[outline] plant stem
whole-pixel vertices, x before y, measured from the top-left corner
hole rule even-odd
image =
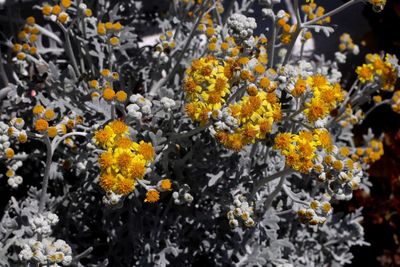
[[[294,202],[308,206],[309,204],[308,202],[304,201],[301,200],[296,197],[294,193],[290,190],[290,188],[285,185],[282,186],[284,192],[287,194],[290,199]]]
[[[281,171],[277,172],[272,175],[265,177],[264,177],[260,180],[257,183],[253,189],[253,191],[250,196],[251,199],[255,194],[256,194],[259,189],[271,181],[272,181],[280,177],[283,177],[293,172],[293,170],[289,168],[285,168]]]
[[[209,127],[211,124],[209,121],[207,124],[200,126],[188,132],[182,134],[178,134],[172,133],[170,138],[169,139],[170,141],[174,140],[178,140],[187,137],[189,137],[196,134],[201,132]]]
[[[46,146],[47,153],[46,158],[46,163],[44,175],[42,183],[42,188],[40,197],[39,208],[38,212],[39,214],[43,213],[45,205],[46,200],[46,196],[48,185],[50,170],[52,162],[53,152],[52,146],[50,142],[49,136],[45,136],[44,138],[44,142]]]
[[[367,111],[365,112],[364,117],[365,118],[374,110],[378,107],[386,104],[390,104],[390,101],[392,100],[388,99],[386,100],[385,100],[381,102],[376,104]]]
[[[290,59],[293,50],[297,39],[300,34],[302,30],[302,26],[298,27],[294,33],[293,32],[292,40],[288,49],[287,50],[285,57],[285,58],[282,64],[283,66],[287,64]]]
[[[3,61],[3,56],[0,48],[0,75],[4,84],[4,86],[7,86],[9,83],[9,81],[4,68]]]
[[[81,136],[85,137],[89,134],[88,133],[82,132],[70,132],[72,133],[68,133],[60,137],[53,139],[51,146],[52,145],[53,152],[54,152],[56,148],[57,148],[61,141],[62,141],[69,137],[74,136]]]
[[[348,7],[361,1],[362,0],[351,0],[333,10],[329,11],[331,12],[326,13],[323,15],[312,20],[308,21],[303,24],[303,26],[309,26],[313,24],[330,16],[332,16],[342,11]]]
[[[277,28],[275,16],[274,15],[273,21],[272,32],[271,49],[270,55],[271,55],[270,63],[270,67],[273,68],[274,64],[275,49],[276,35]]]
[[[59,23],[61,29],[63,33],[66,40],[65,45],[66,52],[70,59],[73,67],[77,76],[81,76],[81,74],[78,67],[75,56],[73,51],[69,34],[69,30],[66,29],[63,25]]]
[[[270,194],[265,203],[264,209],[266,213],[271,206],[273,201],[278,194],[281,190],[283,186],[285,181],[286,181],[286,177],[287,176],[283,175],[280,180],[274,191]]]

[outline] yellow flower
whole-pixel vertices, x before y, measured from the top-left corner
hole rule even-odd
[[[62,22],[60,23],[64,24],[68,21],[69,17],[69,15],[65,12],[63,12],[59,14],[57,18],[59,22]]]
[[[53,137],[57,136],[58,132],[57,128],[54,126],[52,126],[47,129],[47,133],[50,138],[55,138]]]
[[[127,96],[126,92],[121,90],[122,91],[118,91],[115,96],[117,101],[121,102],[121,103],[126,101],[127,97]]]
[[[106,170],[107,169],[111,168],[114,163],[114,158],[113,154],[111,150],[109,150],[107,151],[102,153],[99,158],[99,163],[101,168]]]
[[[50,5],[46,4],[42,7],[42,14],[45,16],[50,16],[50,15],[52,12],[52,7]]]
[[[115,134],[112,129],[108,126],[104,127],[106,128],[96,131],[94,135],[95,141],[96,144],[100,144],[103,147],[107,147],[111,146],[114,140]]]
[[[59,5],[55,5],[54,7],[53,5],[52,12],[55,16],[56,15],[60,14],[60,13],[62,10],[60,6]]]
[[[116,31],[121,31],[123,26],[122,25],[120,22],[117,22],[112,25],[112,29]]]
[[[145,198],[144,202],[154,203],[158,201],[160,197],[160,195],[158,191],[154,189],[149,189],[146,194],[146,198]]]
[[[97,33],[102,36],[106,34],[106,29],[105,24],[100,22],[101,23],[98,23],[97,29]]]
[[[119,38],[114,36],[115,37],[110,38],[110,44],[114,46],[118,45],[120,41],[119,42]]]
[[[100,177],[100,185],[105,191],[109,191],[113,189],[113,188],[116,184],[117,183],[117,179],[114,174],[110,173],[102,173],[102,175]]]
[[[35,23],[35,18],[32,16],[31,16],[26,19],[26,23],[31,26],[33,26]]]
[[[137,179],[142,179],[146,171],[145,165],[146,163],[146,161],[139,156],[135,156],[130,163],[129,170],[132,178]]]
[[[45,108],[41,105],[38,105],[34,106],[34,107],[32,111],[34,115],[38,115],[43,113],[45,110]]]
[[[373,81],[374,77],[374,73],[373,71],[374,69],[372,65],[370,64],[363,64],[362,66],[358,66],[356,70],[357,75],[358,73],[358,79],[362,82],[360,83],[365,83],[369,81]]]
[[[329,109],[325,102],[318,98],[312,98],[310,102],[306,103],[306,107],[307,107],[304,112],[307,118],[310,122],[315,122],[316,120],[324,118],[329,113]]]
[[[116,193],[123,195],[127,195],[133,191],[135,187],[135,183],[134,180],[130,179],[123,178],[121,177],[118,182],[117,184]]]
[[[169,191],[172,190],[172,184],[170,179],[164,179],[159,182],[160,186],[161,189],[165,191]]]
[[[44,113],[44,118],[48,121],[50,121],[54,119],[56,115],[53,109],[46,109]]]
[[[137,147],[137,152],[143,156],[145,160],[149,161],[153,161],[154,160],[154,156],[155,154],[154,149],[151,143],[147,143],[143,141],[140,141]]]
[[[65,8],[69,8],[71,5],[71,0],[61,0],[61,5]]]
[[[11,148],[7,148],[5,151],[6,158],[9,159],[13,158],[15,154],[14,150]]]
[[[49,125],[47,121],[43,119],[38,119],[37,121],[36,119],[35,126],[35,130],[41,132],[46,131],[48,129]]]
[[[114,120],[108,124],[111,129],[112,129],[115,134],[119,135],[123,134],[127,134],[128,132],[128,127],[123,121],[119,120]]]
[[[104,95],[102,95],[104,99],[108,101],[112,101],[115,95],[115,91],[111,88],[106,88],[105,90],[104,88],[103,94]]]

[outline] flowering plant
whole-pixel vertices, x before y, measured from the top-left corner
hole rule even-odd
[[[41,18],[30,16],[23,22],[17,21],[20,31],[1,44],[7,47],[6,54],[0,54],[0,74],[3,87],[0,91],[0,156],[6,170],[0,175],[12,194],[0,222],[0,264],[7,266],[166,266],[170,263],[179,266],[209,263],[217,265],[258,266],[337,266],[352,262],[350,247],[365,244],[360,209],[346,215],[335,213],[332,207],[338,201],[351,199],[355,189],[369,190],[368,167],[384,154],[382,136],[365,133],[363,143],[354,142],[352,128],[363,121],[377,106],[389,104],[395,112],[400,113],[400,91],[396,89],[400,68],[396,56],[388,54],[367,54],[364,64],[355,68],[355,80],[342,80],[341,68],[350,54],[358,54],[360,49],[346,32],[341,37],[333,60],[307,52],[307,45],[318,32],[329,36],[334,30],[330,23],[336,14],[352,5],[364,2],[379,12],[385,7],[386,0],[350,0],[328,12],[313,1],[287,1],[288,11],[279,10],[279,0],[231,1],[225,6],[220,0],[175,0],[170,2],[168,13],[145,18],[142,3],[137,1],[100,1],[62,0],[35,6]],[[260,7],[271,28],[259,32],[257,20],[251,17],[255,6]],[[162,33],[153,38],[142,27],[149,27],[153,21]]]

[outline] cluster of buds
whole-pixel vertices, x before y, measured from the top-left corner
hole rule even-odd
[[[253,36],[253,32],[257,27],[256,19],[237,13],[230,16],[227,21],[228,31],[231,36],[235,39],[236,43],[242,43],[242,41],[247,39]]]
[[[34,127],[36,131],[42,133],[42,134],[46,134],[51,138],[53,138],[59,135],[63,135],[67,133],[66,118],[64,117],[63,121],[59,122],[60,123],[55,123],[52,125],[48,124],[50,123],[56,119],[57,115],[53,109],[51,108],[46,108],[39,104],[35,106],[34,107],[32,111],[35,118]]]
[[[27,54],[34,55],[38,54],[37,53],[37,48],[35,43],[37,42],[38,38],[38,36],[40,33],[39,29],[35,26],[35,18],[31,16],[26,19],[26,22],[23,28],[18,34],[18,39],[22,42],[20,43],[14,43],[13,47],[12,49],[15,54],[16,52],[16,58],[19,60],[25,60]]]
[[[67,23],[71,20],[69,15],[67,12],[69,8],[70,8],[72,4],[72,0],[61,0],[60,3],[53,6],[46,4],[42,7],[42,13],[44,17],[44,18],[48,19],[52,21],[56,21],[62,24],[66,24]]]
[[[104,195],[102,200],[104,204],[105,204],[109,206],[113,206],[119,203],[120,203],[121,199],[124,196],[116,193],[110,190],[108,191],[107,191],[105,195]]]
[[[357,147],[354,152],[355,152],[352,156],[353,161],[354,160],[361,160],[362,163],[367,164],[371,164],[380,159],[384,153],[383,145],[382,141],[374,138],[370,140],[369,141],[365,147]]]
[[[330,202],[330,196],[328,195],[324,195],[320,201],[316,200],[312,200],[309,205],[309,208],[303,208],[298,210],[297,212],[299,219],[300,222],[305,224],[314,225],[322,224],[326,222],[327,218],[332,212],[332,208]]]
[[[350,153],[352,152],[351,148],[344,146],[339,149],[335,146],[333,146],[332,153],[323,157],[319,155],[316,160],[317,164],[314,170],[318,175],[318,180],[327,184],[328,192],[330,195],[340,200],[348,200],[352,198],[352,192],[358,188],[363,175],[362,166],[349,157]]]
[[[56,214],[49,212],[48,212],[44,214],[39,214],[29,219],[29,223],[34,233],[44,236],[50,236],[52,232],[51,227],[57,224],[59,220],[58,216]]]
[[[13,188],[18,188],[18,186],[22,184],[23,180],[22,176],[18,175],[16,175],[16,171],[21,167],[23,166],[22,161],[18,160],[9,165],[8,164],[8,169],[6,173],[6,177],[8,178],[7,182],[10,187]]]
[[[110,102],[115,100],[120,103],[124,103],[127,98],[127,93],[122,90],[116,92],[112,87],[114,82],[119,81],[119,73],[110,71],[109,69],[101,69],[101,77],[98,79],[89,81],[89,87],[94,90],[91,95],[92,99],[96,99],[96,98],[100,97],[100,92],[103,99]]]
[[[326,9],[321,6],[317,6],[315,2],[313,1],[312,0],[309,4],[303,5],[302,6],[302,10],[305,14],[307,18],[307,19],[312,20],[320,17],[324,15]],[[321,25],[324,23],[330,23],[331,19],[329,16],[324,19],[325,20],[320,20],[315,23]]]
[[[176,44],[174,40],[173,39],[174,35],[172,31],[166,31],[166,33],[165,34],[160,36],[159,39],[160,43],[156,46],[156,50],[159,54],[162,57],[169,54],[176,46]]]
[[[346,127],[350,125],[355,125],[357,124],[364,119],[364,114],[361,109],[359,109],[356,111],[355,111],[350,107],[352,106],[348,106],[345,110],[344,114],[342,116],[341,120],[339,121],[339,125],[343,127]]]
[[[164,110],[167,111],[171,111],[171,109],[173,109],[176,105],[175,101],[172,99],[167,97],[163,97],[160,99],[160,103]]]
[[[153,203],[157,202],[160,198],[160,192],[164,192],[171,191],[172,189],[172,183],[170,179],[163,179],[159,181],[158,182],[155,186],[150,185],[142,184],[145,188],[147,190],[146,195],[144,202]]]
[[[151,114],[152,102],[144,97],[140,94],[135,94],[129,97],[130,104],[126,107],[127,113],[128,116],[135,119],[140,120],[141,120],[143,116],[147,116]]]
[[[107,22],[105,23],[99,22],[97,27],[97,31],[100,36],[106,36],[109,42],[112,46],[116,46],[120,44],[119,34],[123,28],[122,24],[119,22],[114,22],[116,23],[111,22]]]
[[[254,212],[254,208],[248,203],[246,198],[242,195],[239,195],[234,198],[233,205],[227,215],[228,220],[231,227],[234,228],[238,227],[239,223],[239,221],[235,218],[240,218],[244,223],[245,227],[250,227],[254,226],[255,223],[251,216],[252,216]]]
[[[189,193],[190,189],[190,187],[186,184],[184,184],[178,191],[174,191],[172,195],[174,202],[176,205],[189,204],[194,200],[193,196]]]
[[[282,10],[280,10],[277,14],[276,19],[277,17],[277,25],[282,29],[282,33],[279,38],[282,44],[286,45],[290,43],[292,40],[292,36],[294,32],[295,32],[297,28],[297,24],[291,25],[288,23],[290,18],[290,15],[286,12]]]
[[[340,37],[339,51],[343,53],[346,52],[350,52],[356,55],[359,53],[359,46],[353,43],[353,41],[351,37],[348,33],[343,33]]]
[[[24,129],[25,123],[25,121],[21,118],[13,118],[10,122],[9,128],[8,126],[7,129],[7,133],[9,137],[14,138],[20,143],[24,143],[27,142],[28,138],[28,136],[26,130]]]
[[[55,241],[50,238],[44,238],[41,242],[33,239],[26,240],[26,244],[24,244],[22,248],[23,248],[19,254],[19,260],[29,262],[34,262],[42,266],[49,266],[53,267],[64,266],[69,266],[72,262],[72,250],[70,246],[63,240],[59,239]]]

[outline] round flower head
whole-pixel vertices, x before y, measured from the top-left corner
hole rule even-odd
[[[114,90],[110,88],[106,88],[103,92],[103,98],[108,101],[112,101],[115,96],[115,92]]]
[[[41,132],[46,131],[48,129],[49,125],[47,121],[43,119],[38,119],[35,124],[35,130]]]
[[[146,194],[146,198],[145,198],[144,202],[154,203],[158,201],[160,197],[160,195],[158,191],[154,189],[149,189]]]

